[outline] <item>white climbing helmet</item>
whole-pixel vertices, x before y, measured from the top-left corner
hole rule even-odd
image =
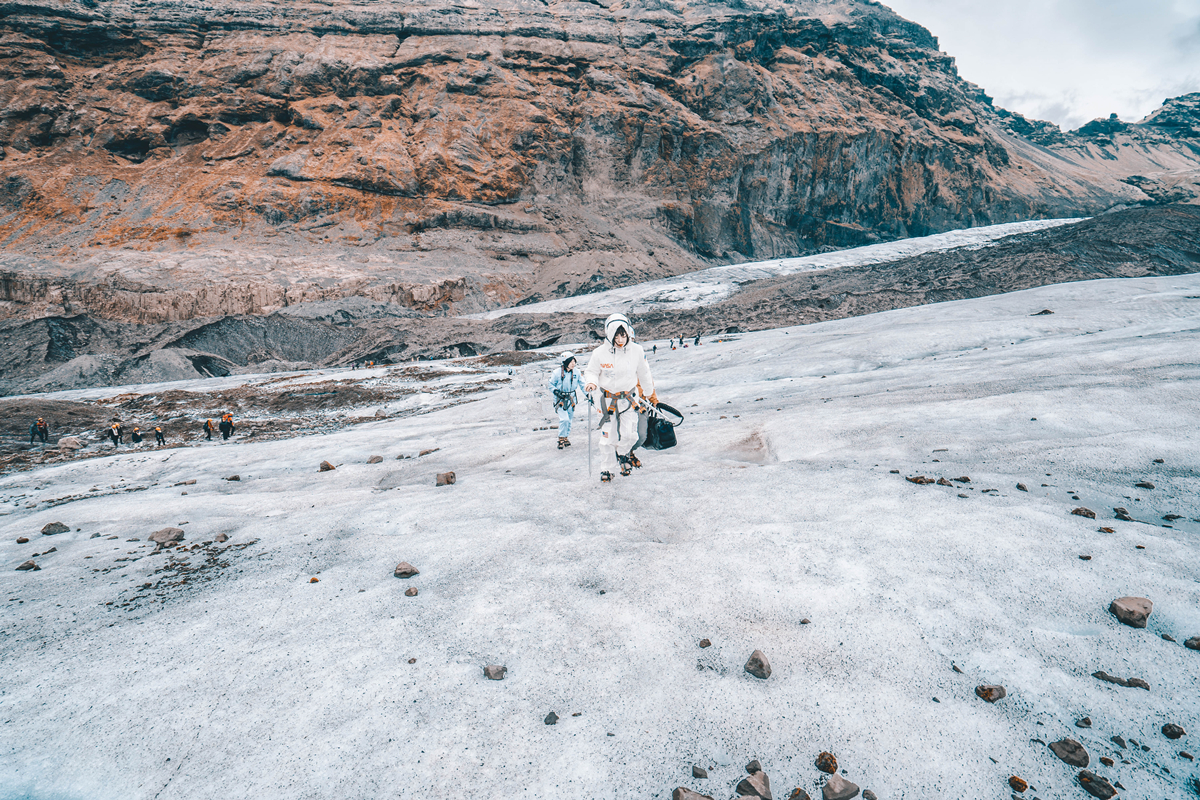
[[[560,359],[560,364],[565,371],[567,365],[576,359],[576,357],[574,353],[570,351],[566,351],[561,354]]]
[[[630,342],[634,339],[635,333],[632,325],[626,315],[619,313],[614,313],[607,318],[605,322],[605,337],[610,345],[614,345],[614,338],[619,328],[623,327],[628,335]]]

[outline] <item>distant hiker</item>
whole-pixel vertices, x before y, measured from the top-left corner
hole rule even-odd
[[[697,335],[693,343],[696,347],[700,345],[700,337],[701,336]]]
[[[577,403],[577,391],[583,388],[583,382],[575,368],[577,363],[575,355],[571,352],[564,352],[561,357],[560,369],[556,370],[549,385],[554,401],[554,408],[560,421],[558,432],[558,450],[571,446],[569,439],[574,411]]]
[[[207,419],[203,427],[206,434],[206,440],[212,440],[212,435],[215,429],[212,419]]]
[[[222,416],[219,426],[223,439],[228,440],[235,430],[233,422],[232,415],[228,413]]]
[[[655,343],[652,348],[652,354],[656,355],[657,350],[657,346]]]
[[[137,444],[141,443],[143,438],[140,432],[140,428],[135,426],[131,434],[131,441],[133,444]]]
[[[123,435],[123,429],[119,422],[114,422],[109,429],[109,435],[115,447],[120,445]]]
[[[165,439],[161,427],[156,427],[155,431],[156,445],[165,445]]]
[[[605,321],[605,342],[594,351],[584,372],[585,392],[600,391],[602,400],[600,426],[601,482],[611,482],[614,468],[619,464],[621,475],[626,476],[642,464],[632,452],[638,441],[639,411],[645,407],[647,400],[652,404],[657,402],[653,380],[643,348],[633,341],[634,329],[624,314],[613,314]]]
[[[39,418],[31,425],[30,432],[30,443],[33,444],[35,436],[40,438],[43,444],[47,443],[48,429],[48,425],[43,418]]]

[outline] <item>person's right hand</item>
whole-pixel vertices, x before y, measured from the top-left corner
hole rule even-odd
[[[584,391],[588,393],[594,392],[597,388],[596,384],[592,383],[589,383],[584,386]]]

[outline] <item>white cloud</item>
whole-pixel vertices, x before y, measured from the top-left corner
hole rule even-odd
[[[961,76],[983,87],[1000,105],[1030,117],[1054,121],[1065,128],[1074,128],[1094,118],[1116,113],[1124,120],[1138,120],[1159,107],[1165,98],[1200,90],[1200,0],[1018,0],[989,4],[968,0],[888,0],[887,5],[903,16],[924,26],[937,36],[943,50],[956,58]]]

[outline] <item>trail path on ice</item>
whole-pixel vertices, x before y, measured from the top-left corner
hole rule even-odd
[[[646,467],[608,487],[588,479],[582,419],[568,451],[557,451],[545,389],[546,366],[516,367],[512,383],[466,405],[321,436],[115,455],[0,478],[0,603],[0,798],[146,798],[667,798],[678,784],[728,798],[747,760],[760,758],[780,798],[798,785],[817,795],[816,753],[832,750],[851,780],[885,798],[1007,798],[1007,776],[1023,775],[1042,797],[1085,797],[1071,770],[1042,745],[1069,735],[1085,744],[1096,770],[1127,787],[1124,797],[1183,798],[1197,767],[1177,755],[1200,731],[1200,654],[1171,642],[1200,633],[1200,387],[1200,276],[1077,283],[749,335],[659,355],[652,363],[661,396],[689,414],[675,451],[645,454]],[[230,545],[153,556],[147,534],[178,523],[196,545],[226,532]],[[1121,595],[1149,596],[1155,604],[1147,630],[1122,627],[1105,610]],[[133,483],[150,489],[45,508],[42,499]],[[761,682],[741,670],[753,648],[766,652],[775,673]],[[1096,670],[1148,680],[1152,690],[1119,688],[1090,677]],[[966,489],[906,483],[914,474],[972,478]],[[1003,683],[1010,696],[991,706],[973,695],[978,683]],[[1189,737],[1172,743],[1157,731],[1167,721],[1184,726]],[[12,568],[53,545],[37,573]],[[508,665],[504,682],[483,679],[486,663]],[[412,580],[391,577],[401,559],[421,569]],[[73,530],[43,538],[40,527],[59,519]],[[456,470],[457,485],[435,488],[435,473]],[[1140,523],[1112,520],[1115,505],[1128,506]],[[1113,734],[1144,743],[1150,750],[1117,748]],[[1098,512],[1098,521],[1070,515],[1081,504]],[[709,769],[708,781],[689,777],[692,763]],[[322,458],[340,466],[319,475]]]
[[[734,294],[744,283],[798,273],[882,263],[927,253],[954,249],[983,247],[1003,237],[1032,232],[1083,221],[1079,219],[1055,219],[1017,222],[960,230],[802,257],[727,265],[615,289],[496,310],[467,317],[489,320],[512,314],[564,312],[603,313],[643,313],[653,310],[682,311],[719,302]]]

